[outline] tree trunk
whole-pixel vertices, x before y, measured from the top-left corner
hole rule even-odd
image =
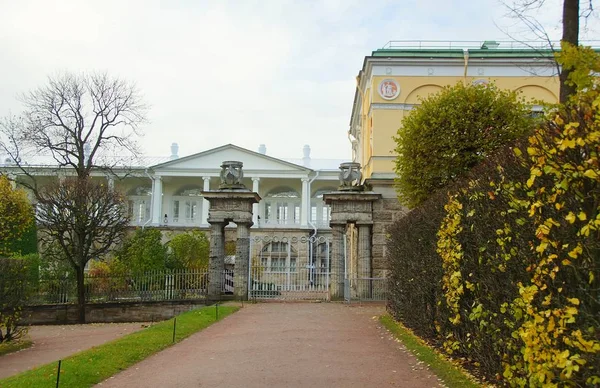
[[[77,300],[78,314],[78,323],[82,323],[82,324],[86,322],[85,305],[86,305],[85,296],[84,271],[84,268],[85,267],[81,266],[77,268],[76,272],[77,278],[77,296],[78,296]]]
[[[564,0],[563,5],[563,30],[562,41],[578,47],[579,27],[579,0]],[[571,95],[575,94],[576,91],[574,86],[568,85],[566,83],[572,70],[565,69],[563,68],[560,74],[560,103],[565,103]]]

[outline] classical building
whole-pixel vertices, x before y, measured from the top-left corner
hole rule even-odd
[[[250,267],[257,270],[249,276],[249,288],[263,297],[290,291],[319,291],[339,296],[348,294],[348,286],[367,298],[374,296],[372,278],[385,278],[387,271],[385,256],[387,226],[403,215],[405,210],[399,205],[394,188],[394,137],[406,114],[419,104],[420,99],[458,82],[481,84],[493,83],[502,88],[519,91],[530,101],[532,111],[541,111],[541,102],[558,102],[559,84],[552,52],[544,48],[518,47],[513,44],[487,41],[475,44],[469,42],[440,44],[393,42],[367,56],[358,75],[349,129],[353,158],[346,172],[361,190],[340,187],[340,163],[349,161],[311,159],[309,146],[304,146],[302,158],[285,160],[268,156],[264,144],[255,152],[231,144],[179,158],[177,145],[173,144],[170,157],[146,160],[134,166],[117,170],[117,177],[104,176],[100,171],[94,172],[94,179],[104,179],[127,195],[132,226],[161,228],[165,235],[191,229],[199,229],[218,236],[225,235],[225,244],[249,233]],[[209,200],[216,197],[202,194],[219,190],[221,166],[225,160],[243,162],[243,186],[257,195],[252,197],[252,225],[244,218],[241,235],[232,223],[221,229],[223,222],[209,216]],[[41,179],[58,179],[69,171],[58,171],[49,164],[31,162],[30,167]],[[8,162],[2,169],[9,174],[18,175],[18,170]],[[223,257],[225,246],[215,250]],[[220,262],[219,266],[232,266],[231,262]],[[357,281],[341,283],[344,278]]]
[[[349,132],[352,139],[353,161],[361,163],[365,180],[373,186],[376,191],[392,184],[394,176],[395,143],[393,139],[401,125],[402,120],[414,107],[419,105],[420,99],[458,82],[477,84],[493,83],[500,88],[519,91],[526,101],[530,101],[532,111],[541,111],[541,102],[558,103],[559,84],[553,52],[545,47],[536,48],[508,42],[481,42],[389,42],[384,48],[373,51],[370,56],[365,57],[362,68],[358,74]],[[384,197],[394,196],[392,191],[383,192]]]
[[[193,229],[205,231],[208,237],[214,232],[211,228],[207,192],[218,191],[221,186],[221,167],[224,161],[240,161],[244,167],[241,183],[247,190],[258,194],[259,202],[252,205],[252,217],[249,232],[253,269],[257,272],[253,278],[263,279],[257,286],[257,295],[269,296],[270,289],[260,289],[265,284],[277,283],[279,288],[308,289],[314,290],[316,285],[323,294],[329,285],[331,233],[330,225],[331,209],[323,200],[323,194],[336,190],[339,184],[340,164],[345,160],[321,159],[311,158],[309,145],[303,146],[301,158],[284,160],[268,156],[264,144],[255,152],[230,144],[180,158],[177,144],[172,144],[170,157],[158,158],[142,158],[136,165],[117,167],[110,176],[101,171],[94,171],[91,178],[105,181],[127,196],[127,204],[132,227],[160,228],[166,241],[174,234]],[[39,155],[30,161],[25,161],[30,173],[36,176],[38,185],[70,175],[69,169],[57,169],[50,159]],[[17,180],[26,178],[7,159],[0,169]],[[224,227],[225,241],[233,244],[236,240],[236,224],[232,222]]]
[[[399,41],[387,43],[382,49],[376,50],[366,57],[356,79],[357,83],[350,121],[349,136],[351,140],[353,162],[361,163],[364,182],[376,193],[381,195],[382,199],[374,203],[373,250],[373,268],[385,268],[385,227],[403,215],[405,210],[399,205],[394,187],[395,136],[404,117],[415,107],[419,105],[421,99],[459,82],[470,84],[486,84],[493,83],[499,88],[519,91],[526,100],[531,102],[531,111],[542,111],[541,103],[558,103],[559,83],[553,53],[543,44],[538,47],[521,45],[514,42],[414,42]],[[350,227],[349,234],[354,237],[355,230]]]

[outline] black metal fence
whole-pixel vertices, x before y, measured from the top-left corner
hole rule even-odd
[[[206,270],[193,270],[154,271],[138,274],[132,274],[116,276],[86,274],[84,278],[86,302],[92,303],[147,301],[190,300],[205,299],[207,294],[208,274]],[[76,280],[71,278],[45,278],[29,284],[29,296],[26,303],[30,305],[77,303],[77,287]]]

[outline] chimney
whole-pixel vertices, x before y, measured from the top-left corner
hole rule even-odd
[[[260,144],[258,148],[258,152],[261,154],[266,155],[266,145],[264,144]]]
[[[304,145],[303,150],[303,165],[306,167],[310,167],[310,152],[311,150],[309,145]]]
[[[170,160],[174,160],[179,158],[178,153],[178,151],[179,147],[177,143],[172,143],[171,146],[171,151]]]

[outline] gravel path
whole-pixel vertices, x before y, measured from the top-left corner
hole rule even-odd
[[[101,388],[112,387],[311,387],[433,387],[441,385],[436,377],[421,364],[385,331],[375,317],[385,312],[381,306],[351,306],[333,303],[265,303],[254,305],[247,305],[237,313],[212,326],[116,375],[100,384]]]
[[[0,357],[0,380],[29,369],[64,358],[78,352],[106,342],[141,329],[142,323],[121,323],[117,324],[58,325],[54,326],[32,326],[28,332],[33,342],[33,347],[5,355]]]

